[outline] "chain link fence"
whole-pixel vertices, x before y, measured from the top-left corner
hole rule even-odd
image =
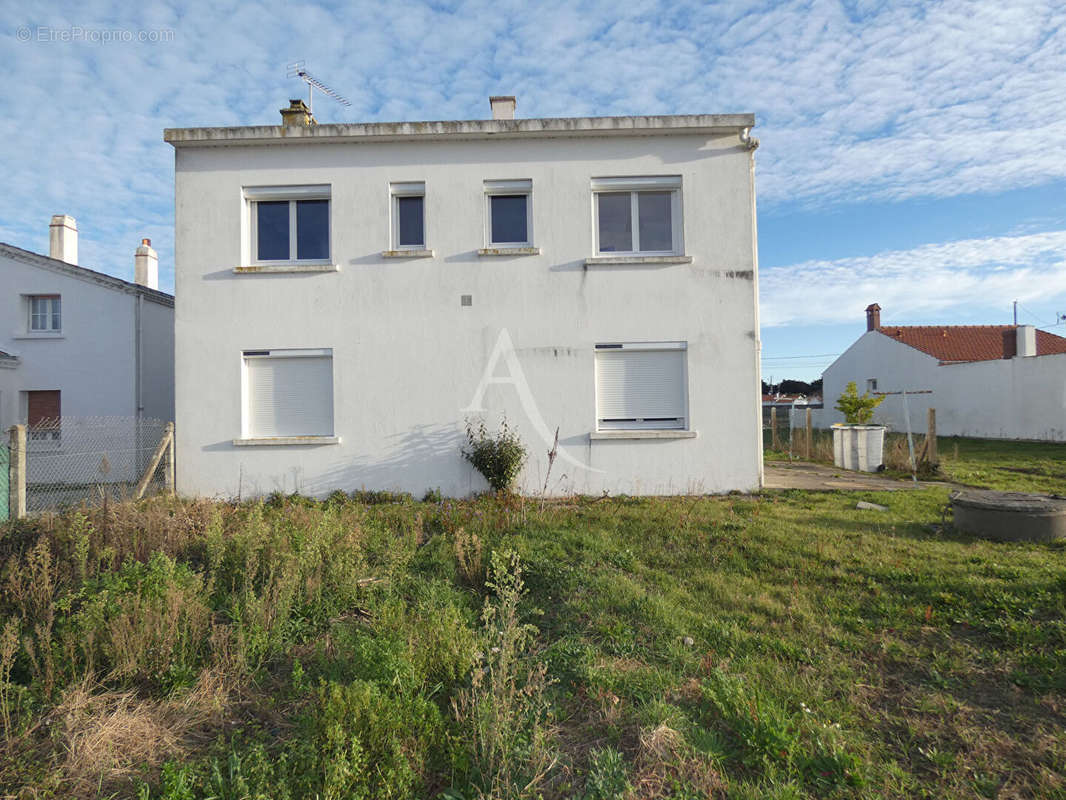
[[[167,489],[169,466],[172,462],[172,425],[166,421],[128,417],[65,417],[61,419],[37,423],[26,430],[25,510],[29,513],[58,510],[88,503],[136,499],[144,482],[144,495]]]

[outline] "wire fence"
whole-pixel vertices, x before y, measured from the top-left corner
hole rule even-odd
[[[25,508],[28,513],[57,510],[86,504],[133,499],[148,468],[159,453],[170,429],[167,421],[126,417],[65,417],[61,419],[36,423],[26,430],[26,449]],[[146,477],[144,495],[161,491],[167,486],[167,459],[159,457],[151,475]]]
[[[831,434],[813,427],[808,431],[807,424],[807,411],[816,412],[823,407],[818,404],[782,404],[775,406],[763,405],[763,449],[788,454],[790,458],[807,459],[823,457],[826,451],[831,452]]]

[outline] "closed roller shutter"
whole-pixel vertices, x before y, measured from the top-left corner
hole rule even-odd
[[[597,417],[601,428],[685,428],[685,351],[681,349],[628,349],[623,346],[613,349],[598,349],[596,354]]]
[[[249,435],[254,438],[300,436],[333,435],[333,408],[332,357],[327,355],[272,355],[266,356],[246,357],[248,395]]]

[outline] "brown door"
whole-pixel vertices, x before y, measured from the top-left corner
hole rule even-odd
[[[46,391],[31,391],[27,393],[28,397],[27,422],[32,437],[36,439],[49,438],[58,439],[60,427],[61,411],[60,390],[48,390]]]

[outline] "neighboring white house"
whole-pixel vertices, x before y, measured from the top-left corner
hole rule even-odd
[[[144,239],[135,256],[136,284],[77,265],[77,227],[74,218],[60,214],[52,218],[50,229],[50,257],[0,243],[0,430],[18,423],[30,425],[29,437],[54,442],[57,452],[64,450],[63,418],[113,417],[173,419],[173,296],[157,290],[158,260],[148,241]]]
[[[178,491],[229,496],[295,490],[316,495],[361,487],[463,495],[487,486],[460,456],[466,421],[482,417],[494,429],[504,414],[530,449],[520,486],[526,491],[660,494],[758,489],[762,483],[754,168],[751,114],[593,118],[513,119],[514,98],[493,98],[493,120],[317,125],[300,100],[282,112],[283,126],[168,129],[163,137],[176,149],[176,339]],[[556,428],[559,451],[547,475]]]
[[[824,412],[818,418],[823,427],[844,419],[833,407],[849,381],[855,381],[859,392],[884,393],[885,399],[876,411],[874,420],[898,431],[906,430],[907,413],[913,430],[925,431],[927,408],[935,407],[938,435],[1066,441],[1066,339],[1025,325],[958,326],[954,325],[913,326],[881,325],[879,304],[867,307],[867,331],[823,373]],[[903,391],[907,392],[905,410]]]

